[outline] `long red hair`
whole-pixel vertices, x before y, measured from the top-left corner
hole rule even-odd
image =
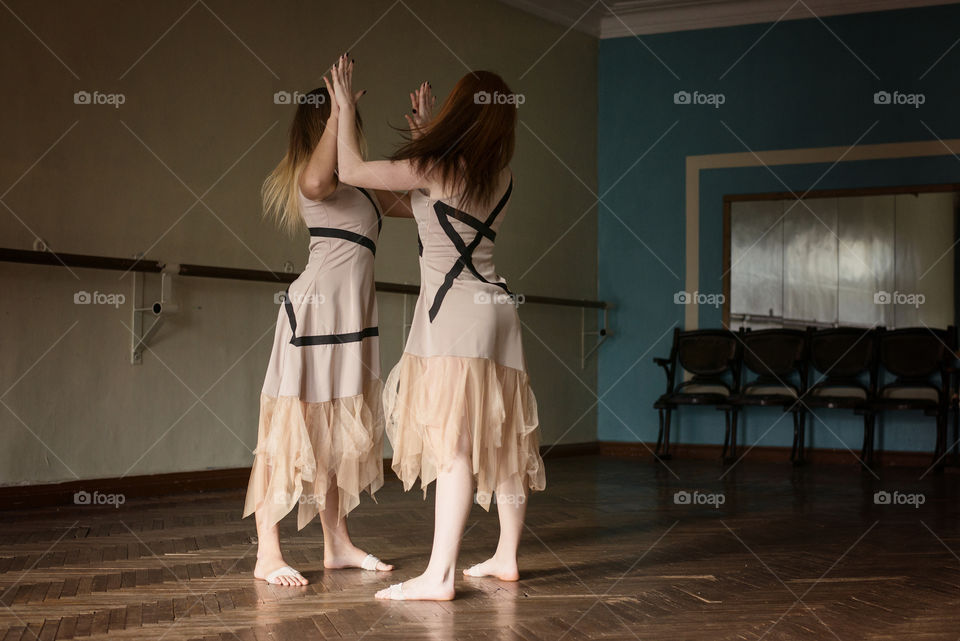
[[[459,80],[437,114],[420,136],[409,141],[393,154],[392,160],[410,160],[421,175],[437,175],[448,189],[456,192],[464,202],[478,204],[490,202],[496,194],[500,172],[508,166],[514,151],[517,114],[516,98],[507,84],[498,74],[482,70],[469,73]]]

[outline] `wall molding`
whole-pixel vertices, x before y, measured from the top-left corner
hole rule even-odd
[[[228,490],[241,491],[246,488],[250,472],[248,467],[73,481],[53,484],[9,486],[0,487],[0,510],[31,508],[53,508],[74,504],[74,494],[79,491],[98,492],[105,494],[123,494],[127,499],[167,497],[191,493]],[[654,443],[597,441],[585,443],[563,444],[542,447],[541,452],[546,459],[580,456],[593,456],[653,460]],[[886,467],[906,467],[924,469],[930,465],[932,454],[927,452],[877,451],[876,465]],[[679,444],[671,444],[674,460],[713,460],[720,464],[722,446],[718,444]],[[843,449],[807,449],[807,457],[811,465],[836,465],[859,466],[859,461],[850,451]],[[745,457],[751,462],[775,462],[789,468],[790,447],[754,446]],[[392,475],[390,467],[391,459],[384,459],[385,474]],[[242,505],[238,501],[237,510],[242,510]],[[947,468],[953,472],[960,468]]]
[[[50,507],[74,504],[74,494],[81,491],[105,494],[123,494],[125,498],[151,498],[188,493],[225,490],[242,490],[247,488],[251,467],[237,467],[221,469],[108,478],[78,480],[47,484],[0,486],[0,510],[35,507]],[[598,455],[599,449],[597,442],[588,442],[541,446],[541,455],[548,459],[576,456]],[[384,475],[392,475],[391,464],[392,459],[386,458],[384,462]]]
[[[581,0],[500,0],[505,4],[553,23],[603,39],[673,32],[795,20],[952,4],[953,0],[802,0],[694,0],[608,0],[592,3]]]
[[[892,451],[879,451],[875,452],[874,467],[889,467],[927,469],[933,462],[932,452]],[[597,443],[600,456],[618,458],[645,459],[652,460],[655,443],[602,441]],[[839,465],[859,467],[860,462],[856,455],[847,449],[819,448],[809,448],[804,451],[809,465]],[[722,444],[697,444],[671,443],[672,460],[714,460],[720,465],[722,450]],[[791,448],[775,446],[752,446],[744,458],[752,462],[769,462],[782,464],[789,468]],[[943,461],[949,466],[952,458],[948,455]],[[951,470],[957,470],[957,467],[947,467]],[[745,449],[740,449],[740,454],[744,453]]]
[[[600,37],[604,39],[639,35],[724,27],[826,17],[831,16],[953,4],[948,0],[805,0],[801,3],[794,0],[698,0],[683,2],[664,0],[627,0],[612,4],[617,15],[604,15],[600,21]]]

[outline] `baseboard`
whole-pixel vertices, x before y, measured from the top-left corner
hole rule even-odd
[[[574,456],[588,456],[600,454],[600,443],[596,441],[584,443],[560,444],[541,446],[540,449],[541,456],[546,459],[560,458]]]
[[[29,507],[48,507],[74,504],[77,492],[98,493],[102,495],[123,495],[125,499],[154,497],[181,493],[235,489],[245,487],[250,475],[250,467],[221,469],[82,480],[50,484],[9,486],[0,487],[0,510]]]
[[[874,465],[884,467],[900,467],[927,468],[933,463],[932,453],[903,451],[876,451],[874,457]],[[601,441],[597,443],[598,455],[622,458],[653,458],[655,443]],[[860,466],[859,451],[853,453],[845,449],[816,448],[806,450],[806,459],[809,464],[831,465],[847,465]],[[671,444],[671,455],[674,460],[690,459],[719,461],[722,453],[722,444]],[[739,451],[741,455],[746,452],[746,458],[752,461],[776,462],[781,463],[789,462],[791,451],[790,447],[754,446],[747,451],[742,446]]]
[[[87,492],[93,497],[94,492],[104,495],[122,495],[125,499],[146,498],[195,492],[245,489],[251,472],[249,467],[235,468],[83,480],[49,484],[6,486],[0,487],[0,511],[8,509],[61,506],[75,504],[75,495],[80,492]],[[561,444],[541,447],[541,454],[546,458],[599,455],[599,447],[597,442],[584,443]],[[384,472],[391,475],[391,459],[384,459]]]
[[[122,494],[125,499],[145,498],[194,492],[243,489],[247,485],[250,467],[84,480],[50,484],[10,486],[0,487],[0,511],[7,509],[62,506],[75,503],[74,495],[79,492],[97,493],[101,495]],[[594,455],[622,458],[653,458],[654,443],[599,441],[584,443],[562,444],[541,447],[541,454],[547,459]],[[877,466],[927,468],[932,462],[931,453],[919,452],[888,451],[875,453],[875,462]],[[722,448],[719,444],[672,444],[671,451],[673,459],[720,460]],[[831,465],[859,465],[859,461],[851,452],[841,449],[808,449],[806,458],[810,464]],[[783,463],[789,463],[790,447],[755,446],[746,455],[749,460]],[[391,459],[384,459],[385,472],[391,474]]]

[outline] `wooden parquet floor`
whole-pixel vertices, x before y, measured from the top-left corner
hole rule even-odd
[[[648,461],[582,457],[548,459],[548,490],[532,497],[522,549],[520,583],[460,578],[457,598],[449,603],[378,602],[371,599],[376,590],[417,574],[425,565],[431,541],[433,503],[416,490],[405,494],[391,475],[376,504],[366,498],[349,520],[355,542],[398,565],[393,574],[323,570],[320,521],[297,533],[293,514],[281,524],[287,559],[313,582],[300,589],[274,587],[251,579],[256,550],[253,519],[239,520],[244,493],[235,491],[130,500],[118,508],[87,505],[0,513],[0,640],[53,639],[253,640],[318,639],[474,640],[691,639],[748,640],[811,639],[880,640],[960,639],[960,475],[953,471],[918,479],[923,470],[882,470],[880,480],[854,467],[801,467],[744,461],[727,473],[717,462],[672,460],[669,471]],[[495,547],[498,520],[475,505],[464,540],[460,567],[484,560]],[[890,491],[890,504],[876,504],[877,491]],[[921,494],[923,505],[899,503]]]

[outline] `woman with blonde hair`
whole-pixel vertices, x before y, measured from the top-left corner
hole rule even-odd
[[[364,161],[356,137],[345,135],[355,127],[352,84],[353,62],[342,56],[332,71],[334,90],[343,110],[339,123],[338,161],[342,179],[360,186],[381,186],[394,190],[411,190],[411,203],[420,238],[421,289],[404,354],[387,379],[384,392],[386,428],[394,450],[392,466],[408,490],[419,476],[423,488],[436,479],[435,532],[430,560],[424,574],[376,593],[378,599],[449,600],[455,596],[455,569],[460,543],[476,484],[476,500],[487,510],[494,495],[501,525],[498,548],[491,558],[464,571],[468,576],[518,580],[517,554],[528,492],[545,488],[544,466],[538,450],[537,408],[525,368],[519,320],[514,299],[493,265],[493,246],[512,192],[513,178],[509,166],[514,146],[516,108],[509,88],[499,76],[489,71],[470,72],[458,82],[435,119],[431,120],[432,92],[427,82],[413,94],[412,139],[388,161]]]
[[[325,77],[326,88],[317,88],[299,99],[284,158],[263,183],[264,212],[292,233],[306,226],[310,235],[309,260],[302,274],[289,286],[280,309],[273,347],[261,395],[256,457],[250,477],[243,517],[255,513],[258,533],[258,553],[254,576],[276,585],[303,586],[309,581],[286,563],[280,550],[278,522],[296,506],[298,531],[319,514],[324,534],[324,568],[361,567],[366,570],[389,571],[393,567],[352,545],[345,518],[367,490],[372,496],[383,484],[382,447],[383,431],[377,314],[374,281],[374,259],[382,215],[411,216],[408,199],[386,191],[354,187],[342,181],[337,173],[337,133],[350,137],[359,149],[361,128],[354,95],[346,106],[338,104]],[[337,123],[348,109],[351,127],[341,131]]]

